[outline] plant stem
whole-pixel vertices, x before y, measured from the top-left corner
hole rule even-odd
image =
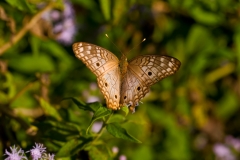
[[[96,137],[92,142],[92,143],[96,141],[100,138],[103,133],[105,127],[107,123],[111,117],[114,113],[113,111],[107,118],[104,122],[102,127],[98,133],[98,135]]]
[[[54,3],[49,3],[47,6],[40,11],[24,26],[23,27],[13,38],[6,43],[0,47],[0,56],[13,45],[17,43],[32,27],[36,24],[41,17],[43,13],[51,9],[52,7],[53,9]]]

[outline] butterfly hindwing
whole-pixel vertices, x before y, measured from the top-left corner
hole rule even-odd
[[[112,70],[110,70],[101,76],[97,78],[98,84],[102,93],[103,93],[104,97],[106,100],[106,101],[108,108],[115,109],[113,110],[119,109],[120,93],[120,74],[119,67],[117,66],[114,67],[110,69]]]
[[[138,104],[138,103],[149,91],[149,87],[148,87],[142,83],[136,74],[130,70],[128,70],[124,77],[124,78],[121,84],[121,92],[120,105],[124,105],[125,104],[129,106],[130,106],[130,110],[134,112],[134,108],[139,105]]]

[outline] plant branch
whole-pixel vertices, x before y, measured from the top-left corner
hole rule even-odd
[[[32,86],[36,81],[35,79],[33,82],[29,83],[23,88],[11,99],[9,99],[11,100],[7,103],[10,104],[20,96]]]
[[[54,3],[49,3],[47,6],[40,11],[27,23],[26,24],[13,38],[6,43],[0,47],[0,56],[13,45],[17,43],[32,27],[36,24],[41,17],[43,13],[49,10],[54,7]]]
[[[98,134],[94,140],[91,142],[94,142],[98,140],[101,136],[103,133],[105,127],[107,123],[113,114],[115,112],[112,112],[107,118],[104,122],[102,127],[98,133]]]

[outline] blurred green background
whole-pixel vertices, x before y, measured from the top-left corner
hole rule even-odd
[[[131,0],[87,0],[42,1],[38,0],[6,0],[0,2],[0,158],[4,153],[5,149],[14,144],[20,146],[24,149],[28,149],[36,142],[43,143],[51,153],[57,153],[64,144],[72,138],[70,133],[77,130],[68,131],[65,126],[74,126],[79,132],[87,127],[91,118],[91,113],[81,110],[71,101],[61,101],[67,97],[75,97],[84,102],[99,101],[105,103],[102,95],[97,86],[96,77],[85,65],[74,56],[71,45],[75,42],[86,42],[98,45],[109,50],[119,57],[124,53],[135,47],[128,55],[128,59],[145,54],[169,55],[180,60],[182,64],[178,72],[151,87],[151,92],[142,100],[143,104],[137,107],[135,113],[127,115],[123,128],[143,142],[140,144],[115,138],[106,132],[101,137],[103,149],[86,148],[65,159],[103,159],[156,160],[180,160],[203,159],[236,160],[240,158],[240,104],[240,4],[239,0],[158,0],[141,1]],[[117,153],[109,155],[113,148],[117,149]],[[143,38],[148,39],[139,45]],[[109,34],[110,40],[106,38],[105,34]]]

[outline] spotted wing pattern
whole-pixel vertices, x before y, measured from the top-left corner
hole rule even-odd
[[[134,111],[135,106],[137,106],[139,101],[146,95],[149,91],[150,86],[154,84],[164,78],[175,73],[179,68],[181,64],[180,61],[174,58],[166,56],[150,55],[142,55],[144,56],[139,56],[134,59],[131,61],[129,63],[126,74],[122,81],[121,86],[121,92],[120,105],[122,105],[126,104],[126,105],[130,106],[130,110]]]
[[[107,50],[101,47],[91,44],[82,42],[78,42],[73,44],[73,50],[75,54],[76,57],[86,64],[86,65],[97,77],[98,85],[105,98],[107,103],[107,107],[115,110],[119,108],[120,94],[120,78],[119,61],[117,57],[114,54]]]

